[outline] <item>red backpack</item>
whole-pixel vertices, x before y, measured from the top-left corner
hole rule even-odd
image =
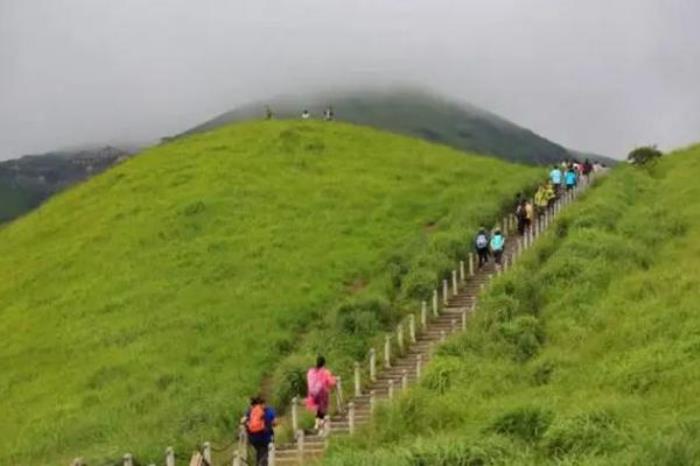
[[[246,424],[247,432],[253,434],[265,432],[266,428],[265,410],[265,406],[262,404],[255,404],[251,409]]]

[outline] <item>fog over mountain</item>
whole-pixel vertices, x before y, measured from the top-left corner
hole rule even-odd
[[[201,0],[121,0],[0,0],[0,159],[83,144],[118,144],[150,141],[185,130],[233,107],[283,94],[365,86],[417,85],[489,110],[567,147],[620,156],[636,144],[657,143],[666,149],[700,139],[700,28],[696,28],[700,4],[694,0],[532,1],[304,0]]]

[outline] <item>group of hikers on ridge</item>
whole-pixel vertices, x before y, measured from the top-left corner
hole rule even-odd
[[[333,121],[335,118],[335,114],[332,106],[327,106],[323,113],[323,119],[326,121]],[[274,114],[270,107],[266,105],[265,110],[265,119],[270,120],[274,118]],[[307,120],[311,119],[311,114],[308,109],[304,109],[301,114],[301,120]]]
[[[582,163],[575,161],[565,161],[560,164],[555,164],[549,173],[548,179],[538,186],[532,201],[528,199],[520,193],[516,197],[515,218],[516,216],[518,233],[521,237],[528,233],[535,219],[540,216],[561,196],[563,192],[572,190],[578,185],[581,178],[588,180],[591,173],[600,171],[603,167],[599,162],[592,163],[587,159]],[[490,256],[494,256],[494,261],[497,266],[501,266],[503,252],[505,248],[506,239],[498,226],[491,233],[483,226],[478,230],[474,240],[474,248],[477,254],[479,268],[488,263]]]
[[[276,413],[274,409],[266,404],[265,400],[260,396],[256,396],[250,399],[250,405],[241,421],[245,427],[249,443],[256,452],[256,466],[268,466],[269,448],[270,444],[274,439],[274,428],[277,424]],[[330,396],[332,389],[336,386],[337,380],[330,370],[325,367],[326,363],[324,356],[318,356],[315,366],[308,369],[307,374],[307,396],[305,402],[306,408],[315,413],[315,421],[314,430],[318,433],[323,433],[325,420],[329,410]]]

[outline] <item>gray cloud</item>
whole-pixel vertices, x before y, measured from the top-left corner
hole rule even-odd
[[[570,147],[620,155],[636,144],[657,143],[667,148],[700,140],[700,30],[700,2],[693,0],[484,0],[474,1],[422,0],[0,0],[0,158],[90,142],[144,141],[175,133],[239,104],[277,94],[340,86],[414,84],[429,87],[446,95],[477,104]]]

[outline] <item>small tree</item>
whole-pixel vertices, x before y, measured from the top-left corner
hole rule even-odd
[[[630,152],[628,156],[628,160],[632,163],[636,165],[644,165],[661,157],[664,154],[659,150],[657,149],[656,144],[652,146],[645,146],[639,147]]]

